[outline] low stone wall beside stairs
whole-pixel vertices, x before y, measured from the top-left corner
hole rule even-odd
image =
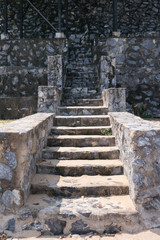
[[[160,210],[160,166],[159,168],[160,160],[160,127],[148,121],[144,120],[129,113],[119,113],[113,112],[109,114],[112,127],[113,135],[115,135],[116,141],[120,149],[120,154],[123,161],[124,169],[125,173],[128,177],[130,185],[130,195],[138,210],[154,211],[159,212]],[[152,226],[160,224],[160,219],[156,219],[155,214],[150,215]]]
[[[35,114],[13,122],[6,125],[0,128],[0,212],[3,212],[8,209],[13,210],[16,206],[19,207],[23,205],[28,196],[30,192],[31,181],[36,171],[36,162],[41,159],[42,154],[42,150],[46,143],[49,132],[53,123],[54,114],[40,113]]]

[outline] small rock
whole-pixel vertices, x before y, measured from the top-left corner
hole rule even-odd
[[[4,157],[8,163],[11,168],[14,169],[17,167],[17,163],[16,156],[14,152],[8,152],[4,154]]]
[[[13,174],[13,173],[10,167],[7,165],[3,163],[0,163],[0,179],[4,179],[10,181],[12,180]]]
[[[10,219],[8,222],[8,229],[6,229],[12,232],[16,231],[15,230],[15,219],[13,218],[14,219]]]

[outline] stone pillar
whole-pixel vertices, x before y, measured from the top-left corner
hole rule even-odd
[[[125,112],[126,110],[126,89],[124,88],[111,88],[109,89],[103,90],[102,94],[103,98],[103,105],[107,107],[109,112]]]
[[[115,65],[115,58],[108,56],[101,56],[100,63],[100,68],[101,90],[111,88],[109,87],[114,87],[116,86],[116,82]]]
[[[61,92],[58,88],[51,86],[39,86],[38,89],[38,112],[51,113],[56,113],[56,110],[59,105],[60,107],[61,96]]]
[[[56,87],[60,90],[62,91],[63,85],[63,59],[62,55],[57,55],[53,56],[48,56],[48,86],[52,86]]]

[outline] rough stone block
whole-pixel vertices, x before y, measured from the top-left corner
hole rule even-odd
[[[39,86],[38,91],[38,112],[51,113],[56,113],[56,110],[59,105],[60,105],[61,99],[61,92],[58,88],[51,86]]]
[[[123,88],[111,88],[109,89],[103,90],[102,94],[103,96],[103,102],[104,106],[108,107],[108,111],[111,112],[125,112],[126,110],[126,90]]]
[[[116,84],[115,67],[115,58],[113,58],[110,56],[101,56],[100,63],[100,75],[101,89],[106,89],[110,87],[114,87]]]
[[[56,55],[54,56],[49,56],[48,59],[48,85],[51,86],[57,87],[58,89],[62,91],[63,85],[63,56],[61,55]]]

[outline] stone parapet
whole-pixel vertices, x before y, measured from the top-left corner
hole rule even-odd
[[[113,135],[115,135],[116,141],[120,149],[120,155],[123,162],[125,174],[127,175],[130,185],[130,195],[137,208],[138,209],[150,213],[150,211],[154,211],[154,217],[151,221],[152,221],[152,226],[160,224],[160,219],[157,217],[156,219],[156,214],[160,213],[160,206],[159,202],[160,196],[160,167],[159,169],[160,161],[160,126],[135,116],[129,113],[125,112],[121,113],[109,113],[111,123],[112,127]],[[147,215],[150,219],[152,215],[153,217],[153,212]]]
[[[60,90],[62,91],[63,87],[63,56],[61,55],[56,55],[54,56],[49,56],[48,59],[48,86],[52,86],[56,87]]]
[[[61,92],[57,87],[51,86],[39,86],[38,89],[38,112],[51,113],[56,113],[56,110],[59,105],[60,107],[61,97]]]
[[[126,110],[126,89],[122,88],[108,88],[110,89],[103,90],[102,94],[103,98],[103,105],[107,107],[109,112],[125,112]]]
[[[0,128],[0,193],[0,212],[4,212],[6,209],[10,210],[23,205],[29,195],[30,191],[31,181],[36,172],[36,164],[41,158],[42,154],[42,150],[46,143],[48,135],[53,123],[54,114],[40,113],[35,114],[13,122],[6,125]]]
[[[100,59],[99,63],[100,67],[99,66],[100,72],[99,71],[100,81],[100,86],[101,90],[104,89],[106,89],[112,87],[116,87],[116,74],[115,76],[116,64],[115,57],[107,56],[101,56]]]

